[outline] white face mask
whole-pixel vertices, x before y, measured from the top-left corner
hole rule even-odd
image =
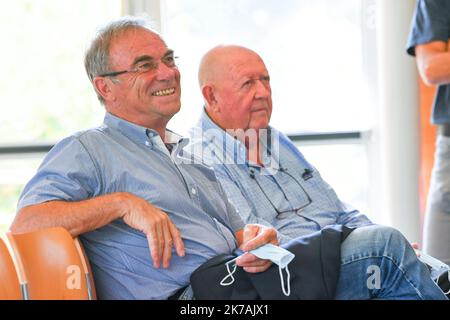
[[[296,256],[288,250],[272,244],[266,244],[262,246],[248,252],[262,259],[269,260],[278,265],[280,274],[281,287],[283,292],[286,296],[290,296],[290,274],[288,269],[288,265],[292,260]],[[232,260],[227,262],[226,267],[229,274],[219,283],[223,286],[227,286],[234,283],[234,279],[233,275],[235,272],[237,267],[235,263],[236,258]],[[287,274],[287,289],[285,289],[283,277],[282,269],[285,269]],[[233,265],[233,270],[230,270],[230,265]],[[230,278],[229,282],[225,281]]]
[[[281,247],[270,244],[266,244],[249,252],[262,259],[270,260],[281,268],[286,268],[289,263],[291,262],[295,255],[289,251]]]

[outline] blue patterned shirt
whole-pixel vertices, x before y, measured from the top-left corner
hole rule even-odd
[[[19,201],[18,208],[53,200],[78,201],[116,192],[129,192],[144,199],[166,212],[180,231],[185,247],[186,257],[178,257],[174,249],[169,269],[154,269],[147,240],[143,233],[129,227],[120,219],[94,231],[85,234],[81,237],[92,266],[98,295],[103,299],[165,299],[189,283],[190,274],[205,261],[221,253],[229,253],[237,247],[234,232],[244,227],[242,220],[228,202],[215,178],[213,171],[200,164],[185,164],[177,160],[176,147],[170,154],[157,132],[123,120],[107,113],[103,126],[76,134],[61,141],[47,154],[37,173],[25,187]],[[187,144],[185,140],[175,139],[174,134],[166,133],[173,143]]]
[[[271,168],[263,167],[248,162],[246,147],[215,124],[204,110],[198,125],[190,131],[191,143],[188,149],[194,153],[198,162],[202,162],[214,168],[217,177],[229,199],[243,219],[245,223],[258,223],[276,228],[279,232],[279,240],[283,243],[293,238],[299,237],[321,229],[327,225],[336,224],[359,226],[371,224],[370,220],[364,215],[339,200],[335,192],[321,177],[318,171],[310,164],[306,160],[296,146],[284,135],[273,128],[269,128],[269,140],[274,142],[265,145],[265,153],[270,159]]]

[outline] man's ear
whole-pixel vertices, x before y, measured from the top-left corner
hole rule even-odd
[[[217,100],[215,95],[214,88],[210,85],[206,85],[202,87],[202,94],[206,103],[207,107],[208,108],[212,111],[217,112],[219,111],[219,108]]]
[[[108,78],[102,77],[95,77],[93,81],[93,83],[94,87],[98,94],[102,96],[105,101],[111,99],[111,87],[110,89],[111,82],[106,79]]]

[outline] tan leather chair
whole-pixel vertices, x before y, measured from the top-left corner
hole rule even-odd
[[[74,242],[80,257],[83,265],[83,269],[87,282],[88,286],[89,300],[96,300],[97,298],[96,296],[95,285],[93,277],[92,270],[90,266],[89,261],[82,245],[80,239],[76,238],[75,237]]]
[[[7,233],[12,249],[16,257],[20,275],[19,276],[26,285],[26,298],[34,300],[86,300],[95,298],[95,293],[92,279],[89,272],[90,268],[78,239],[73,239],[67,230],[60,228],[50,228],[27,233],[17,234]]]
[[[14,263],[11,257],[8,249],[6,245],[0,237],[0,300],[21,300],[22,298],[21,288]]]

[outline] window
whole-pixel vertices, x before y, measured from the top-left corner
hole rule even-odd
[[[22,156],[20,159],[12,157],[1,157],[0,160],[0,234],[4,233],[8,228],[14,218],[18,197],[27,181],[31,179],[39,165],[42,159],[39,155],[26,158]]]
[[[198,65],[202,54],[216,45],[225,43],[240,44],[253,49],[263,57],[271,74],[274,106],[272,124],[287,133],[362,130],[369,128],[370,112],[363,75],[362,16],[362,0],[284,0],[281,6],[278,1],[244,0],[213,1],[203,0],[166,0],[165,5],[166,18],[162,29],[168,44],[174,48],[180,57],[180,69],[182,73],[183,101],[182,111],[173,120],[172,127],[185,130],[192,123],[196,121],[202,106],[202,99],[196,82]]]
[[[0,145],[11,145],[53,143],[69,134],[101,123],[104,111],[100,105],[85,73],[83,59],[85,49],[96,28],[105,21],[121,15],[122,0],[70,1],[46,0],[35,1],[25,0],[0,1],[0,27],[2,38],[2,49],[0,53],[3,75],[0,79],[0,94],[2,101],[0,105]],[[18,197],[25,183],[31,178],[42,159],[42,153],[28,156],[18,155],[0,156],[0,233],[6,230],[14,216]]]
[[[84,52],[90,38],[99,24],[121,13],[121,0],[108,0],[90,1],[86,0],[69,2],[54,0],[29,1],[25,0],[0,2],[0,21],[3,45],[0,51],[0,60],[4,62],[2,66],[3,75],[0,79],[0,94],[2,101],[0,108],[0,144],[49,141],[53,142],[73,132],[98,124],[103,114],[103,109],[98,103],[84,70]]]
[[[305,155],[306,159],[318,169],[322,177],[336,192],[340,199],[353,207],[366,214],[370,213],[368,194],[369,179],[367,157],[367,148],[363,141],[353,141],[352,140],[335,142],[331,141],[325,144],[312,144],[296,143],[300,151]]]
[[[363,36],[371,22],[369,2],[360,0],[285,0],[281,2],[269,0],[232,0],[222,1],[196,0],[162,0],[162,30],[167,42],[180,57],[180,68],[182,83],[182,109],[168,126],[184,135],[198,119],[203,103],[197,80],[197,72],[201,56],[208,50],[219,44],[238,44],[251,48],[260,54],[265,61],[271,76],[273,106],[272,125],[290,135],[320,132],[361,132],[371,129],[372,103],[367,81],[367,45],[373,45],[374,40]],[[298,144],[308,160],[320,171],[323,177],[336,191],[342,200],[369,214],[368,171],[366,140],[354,139],[341,144],[330,141],[322,141],[318,144]]]

